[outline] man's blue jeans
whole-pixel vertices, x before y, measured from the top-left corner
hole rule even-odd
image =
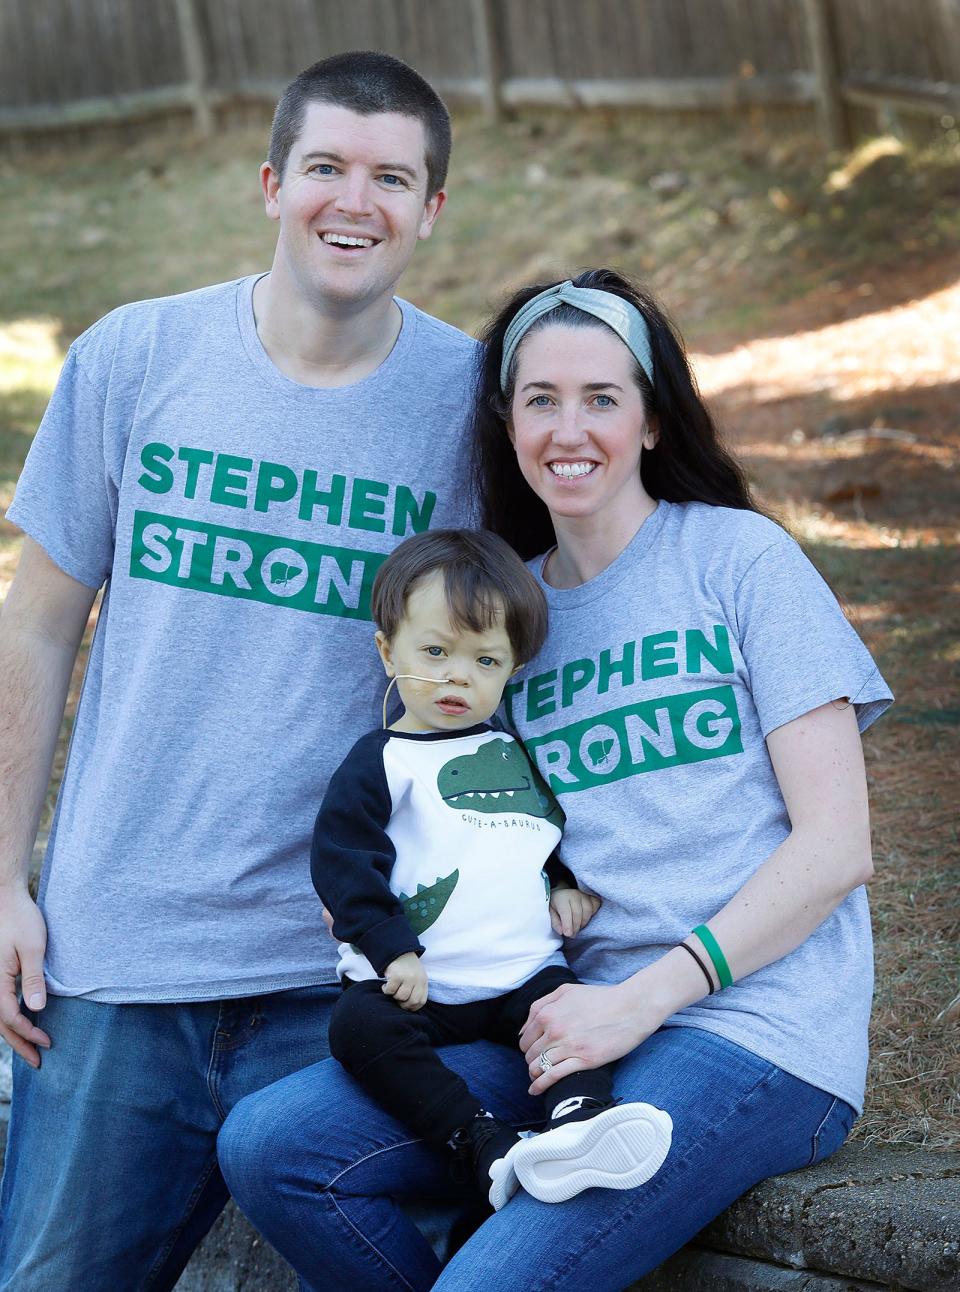
[[[648,1101],[672,1114],[675,1138],[663,1167],[646,1185],[628,1191],[590,1190],[564,1204],[546,1205],[521,1192],[474,1234],[444,1268],[398,1202],[411,1195],[449,1192],[449,1164],[377,1107],[334,1061],[308,1068],[241,1101],[227,1119],[218,1141],[221,1167],[235,1199],[254,1224],[297,1270],[304,1288],[335,1292],[367,1292],[483,1289],[488,1292],[618,1292],[663,1261],[758,1180],[819,1161],[842,1144],[856,1115],[849,1105],[726,1040],[697,1028],[663,1028],[618,1065],[614,1092],[622,1099]],[[539,1107],[526,1093],[529,1080],[521,1054],[483,1042],[443,1050],[443,1059],[463,1076],[490,1112],[518,1124],[536,1119]]]
[[[53,1039],[38,1072],[15,1056],[13,1104],[0,1202],[0,1288],[5,1292],[136,1292],[172,1288],[189,1256],[223,1207],[228,1194],[216,1161],[216,1135],[226,1115],[242,1097],[326,1056],[328,1020],[341,988],[327,985],[221,1002],[163,1005],[115,1005],[52,996],[38,1021]]]

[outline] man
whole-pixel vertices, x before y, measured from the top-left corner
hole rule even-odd
[[[18,1056],[0,1216],[0,1290],[170,1288],[227,1197],[214,1155],[216,1130],[239,1097],[325,1055],[335,951],[309,878],[309,835],[328,777],[358,735],[375,724],[379,666],[368,625],[371,582],[386,553],[412,532],[464,522],[467,467],[463,435],[476,343],[392,296],[397,281],[442,210],[450,139],[448,114],[432,88],[402,62],[368,51],[331,57],[300,74],[280,99],[261,180],[267,214],[280,228],[269,274],[115,310],[73,344],[7,515],[26,532],[21,563],[0,622],[0,1029]],[[25,880],[73,662],[95,593],[106,585],[36,907]]]

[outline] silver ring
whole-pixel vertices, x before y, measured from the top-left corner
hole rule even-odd
[[[547,1057],[548,1051],[544,1050],[539,1054],[538,1059],[539,1065],[542,1072],[546,1072],[554,1066],[553,1062]]]

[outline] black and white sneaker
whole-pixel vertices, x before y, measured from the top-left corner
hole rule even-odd
[[[478,1187],[487,1197],[495,1211],[499,1211],[518,1189],[519,1185],[513,1161],[521,1144],[525,1142],[520,1133],[485,1111],[480,1111],[466,1127],[459,1128],[450,1139],[449,1145],[461,1158],[466,1160],[476,1179]]]
[[[520,1140],[509,1162],[524,1189],[538,1200],[551,1203],[564,1201],[591,1187],[625,1189],[639,1186],[656,1174],[665,1159],[671,1143],[673,1124],[669,1114],[647,1103],[617,1103],[586,1098],[567,1099],[555,1108],[550,1121],[542,1134]]]

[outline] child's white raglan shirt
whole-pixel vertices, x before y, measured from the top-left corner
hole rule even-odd
[[[354,981],[376,978],[399,954],[421,952],[433,1000],[451,1004],[493,997],[514,989],[548,964],[564,964],[560,939],[552,929],[549,910],[550,880],[564,871],[556,856],[564,813],[514,737],[485,725],[463,731],[415,733],[376,730],[361,738],[333,776],[315,825],[312,855],[313,882],[334,918],[334,933],[341,941],[338,974]]]

